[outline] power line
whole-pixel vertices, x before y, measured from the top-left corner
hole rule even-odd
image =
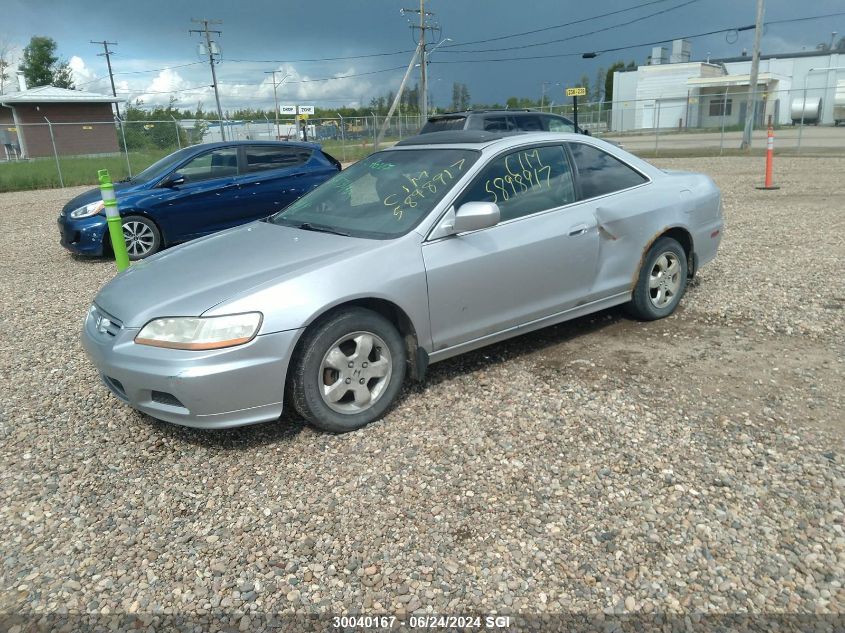
[[[687,0],[687,1],[675,6],[629,20],[623,23],[614,24],[591,31],[580,33],[570,36],[542,42],[521,45],[508,47],[470,50],[444,50],[443,52],[447,54],[456,54],[496,52],[502,51],[517,50],[558,43],[589,36],[622,27],[668,13],[695,3],[701,0]]]
[[[657,4],[669,1],[670,0],[652,0],[652,1],[623,9],[584,18],[561,24],[500,36],[484,39],[454,44],[443,48],[451,48],[484,43],[528,35],[566,27],[635,10]]]
[[[226,59],[230,62],[259,63],[297,63],[314,62],[337,61],[342,61],[369,58],[390,56],[411,53],[415,51],[414,49],[367,54],[344,56],[316,58],[282,59],[284,60],[274,59],[255,60],[251,59]]]
[[[305,83],[329,81],[340,80],[363,76],[371,75],[405,69],[403,65],[389,68],[366,72],[333,77],[293,80],[286,83]],[[190,87],[160,91],[156,91],[141,89],[117,91],[118,93],[125,94],[165,94],[207,89],[213,86],[201,85]],[[240,86],[249,84],[233,82],[218,82],[219,85]]]
[[[406,68],[403,65],[389,68],[372,71],[351,74],[340,76],[336,76],[323,78],[307,79],[302,79],[290,81],[287,83],[306,83],[328,81],[339,80],[357,77],[377,74],[399,70]]]
[[[169,70],[191,66],[206,63],[204,62],[192,62],[189,63],[165,67],[160,68],[134,71],[117,71],[112,73],[113,76],[124,75],[144,74]],[[77,88],[101,81],[105,78],[102,77],[96,77],[85,82],[75,84]]]
[[[728,32],[753,30],[756,26],[752,25],[722,28],[696,34],[675,36],[653,41],[608,48],[594,49],[596,54],[615,52],[665,43],[678,39],[691,39]],[[515,57],[492,58],[465,60],[448,60],[431,62],[435,64],[458,64],[518,61],[583,56],[583,51],[552,54]],[[843,16],[845,12],[836,12],[836,13],[766,22],[764,25],[779,24]]]
[[[162,71],[169,70],[202,64],[206,62],[198,61],[194,62],[147,70],[129,71],[121,71],[113,73],[116,75],[143,74]]]

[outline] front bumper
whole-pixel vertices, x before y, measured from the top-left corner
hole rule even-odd
[[[107,229],[107,222],[105,217],[97,215],[88,218],[72,219],[64,215],[60,215],[57,220],[60,237],[60,244],[67,249],[75,253],[94,256],[99,256],[103,254],[104,236]]]
[[[227,428],[277,419],[282,411],[286,371],[300,330],[292,330],[258,336],[248,344],[219,350],[201,351],[174,350],[135,344],[134,339],[139,329],[121,327],[117,320],[100,311],[88,314],[83,327],[82,340],[84,349],[99,371],[106,386],[119,398],[134,408],[158,419],[181,425],[200,428]],[[112,325],[108,328],[98,328],[97,318],[107,315]]]

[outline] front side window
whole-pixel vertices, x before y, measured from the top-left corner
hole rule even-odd
[[[213,151],[199,156],[178,169],[178,173],[184,177],[186,183],[191,183],[226,177],[236,176],[238,172],[237,159],[237,150],[233,148],[227,148]]]
[[[338,174],[269,220],[275,224],[320,230],[329,229],[354,236],[387,239],[407,233],[432,211],[476,161],[480,155],[478,151],[438,148],[428,149],[389,150],[373,154]]]
[[[245,151],[246,157],[247,173],[251,173],[269,170],[300,166],[308,162],[312,153],[308,148],[286,147],[281,148],[260,146],[248,146]]]
[[[609,154],[593,146],[581,143],[570,143],[569,145],[577,169],[582,198],[586,199],[608,194],[642,184],[648,181],[646,177]]]
[[[495,202],[499,207],[502,222],[575,202],[573,179],[569,163],[561,146],[543,146],[519,150],[494,159],[459,199],[457,207],[470,201]]]
[[[554,132],[573,133],[575,130],[573,123],[561,118],[553,117],[548,117],[548,127],[550,132]]]

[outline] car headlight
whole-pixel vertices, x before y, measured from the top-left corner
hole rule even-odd
[[[104,209],[104,204],[102,200],[90,203],[74,210],[69,214],[71,218],[78,219],[90,217],[99,213]]]
[[[144,345],[187,350],[210,350],[240,345],[248,342],[254,338],[262,321],[262,314],[257,312],[213,317],[172,317],[155,319],[146,324],[135,338],[135,343]]]

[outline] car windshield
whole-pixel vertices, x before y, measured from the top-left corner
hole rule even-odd
[[[175,152],[164,157],[154,163],[141,172],[128,180],[133,183],[144,183],[159,179],[167,174],[177,165],[196,152],[196,147],[190,147]]]
[[[407,233],[431,212],[480,155],[478,151],[440,148],[390,150],[374,154],[350,167],[269,219],[272,223],[312,230],[321,230],[359,237],[388,239]]]

